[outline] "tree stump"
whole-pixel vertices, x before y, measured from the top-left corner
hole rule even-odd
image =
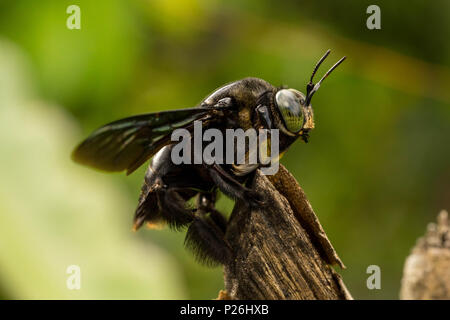
[[[344,267],[322,228],[303,191],[295,179],[281,164],[279,172],[273,176],[264,176],[257,170],[250,186],[262,195],[266,206],[251,209],[244,203],[238,200],[231,215],[225,237],[235,254],[234,260],[224,267],[224,273],[226,293],[221,293],[221,298],[244,299],[352,299],[340,276],[330,265],[333,264]]]
[[[447,211],[441,211],[437,219],[437,223],[430,223],[427,231],[424,237],[418,239],[416,246],[413,249],[411,255],[407,258],[405,263],[400,294],[400,299],[450,299],[450,234],[449,219]]]

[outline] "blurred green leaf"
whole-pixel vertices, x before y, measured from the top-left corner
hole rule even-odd
[[[0,86],[0,141],[2,158],[0,192],[0,282],[9,298],[42,299],[130,299],[185,298],[180,270],[165,252],[150,243],[141,244],[131,230],[129,213],[133,211],[133,204],[123,195],[123,191],[105,175],[87,170],[72,163],[70,159],[71,148],[75,145],[76,127],[73,120],[56,106],[27,97],[27,88],[21,84],[28,74],[17,72],[23,67],[20,51],[2,39],[0,43],[0,82],[9,86]],[[81,290],[69,291],[66,286],[66,270],[69,265],[78,265],[81,269]]]

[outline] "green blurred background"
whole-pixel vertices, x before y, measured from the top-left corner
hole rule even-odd
[[[441,208],[450,208],[450,1],[371,1],[180,0],[0,1],[0,299],[30,298],[93,299],[117,298],[212,299],[223,287],[222,270],[201,267],[183,247],[184,233],[148,230],[131,233],[131,220],[143,179],[144,167],[128,177],[123,174],[103,174],[71,163],[70,153],[75,144],[101,124],[133,114],[194,106],[211,91],[225,83],[248,76],[260,77],[276,85],[288,85],[303,91],[316,60],[330,47],[333,53],[319,74],[345,54],[348,59],[325,83],[314,99],[316,126],[308,145],[297,142],[283,158],[283,163],[296,177],[306,192],[328,235],[347,267],[341,274],[356,299],[397,299],[404,260],[417,239]],[[368,290],[366,268],[373,264],[381,266],[382,290]],[[81,7],[81,30],[66,29],[67,8],[71,3]],[[381,30],[368,30],[366,9],[372,3],[381,7]],[[81,266],[81,290],[68,290],[66,268],[73,264]],[[232,203],[222,197],[220,208],[230,213]]]

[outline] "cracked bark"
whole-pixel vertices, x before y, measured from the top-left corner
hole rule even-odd
[[[235,259],[224,267],[225,291],[219,294],[219,298],[226,299],[352,299],[340,276],[330,265],[344,266],[328,239],[303,191],[295,179],[281,164],[279,172],[273,176],[264,176],[258,170],[250,186],[263,195],[266,206],[259,208],[250,209],[243,203],[238,200],[231,215],[225,237],[235,253]]]

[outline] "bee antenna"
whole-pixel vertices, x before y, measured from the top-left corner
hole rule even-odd
[[[327,57],[330,53],[331,51],[329,48],[326,52],[316,64],[316,66],[315,66],[311,76],[310,79],[309,83],[307,85],[306,95],[308,96],[310,92],[314,87],[313,79],[318,69],[322,63]]]
[[[346,58],[346,56],[344,56],[330,68],[320,80],[315,84],[313,84],[311,80],[307,87],[307,95],[305,105],[308,106],[314,93],[319,89],[321,84],[323,80],[327,78],[332,71],[343,62]],[[324,57],[319,62],[319,63],[326,57],[329,52],[328,50]],[[317,69],[317,65],[316,68],[314,69]]]

